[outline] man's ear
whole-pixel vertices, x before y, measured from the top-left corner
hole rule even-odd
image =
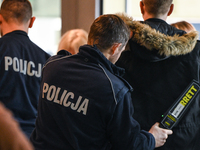
[[[1,23],[2,25],[3,17],[0,13],[0,25]]]
[[[174,4],[171,4],[170,9],[167,15],[168,16],[170,16],[172,13],[174,8]]]
[[[119,43],[115,43],[111,48],[112,56],[116,51],[116,50],[123,44]]]
[[[144,4],[141,0],[140,2],[140,8],[141,14],[144,14]]]
[[[36,18],[37,17],[31,17],[29,25],[29,28],[32,28],[34,22]]]

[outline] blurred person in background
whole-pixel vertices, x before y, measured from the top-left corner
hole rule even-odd
[[[0,103],[0,150],[34,150],[34,149],[27,137],[25,135],[20,128],[18,123],[13,117],[12,113],[7,109],[6,109],[2,103]]]
[[[170,25],[176,27],[178,29],[183,30],[187,32],[196,31],[195,27],[190,23],[186,21],[178,21],[180,22],[173,23]]]
[[[87,44],[88,34],[85,30],[81,29],[74,29],[67,31],[61,38],[61,40],[60,40],[58,48],[58,53],[61,50],[66,50],[72,54],[73,55],[78,53],[79,49],[79,47],[85,44]]]

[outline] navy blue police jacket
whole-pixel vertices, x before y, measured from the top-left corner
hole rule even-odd
[[[59,55],[51,57],[44,67],[43,71],[39,101],[38,112],[38,116],[36,120],[36,127],[31,136],[31,140],[36,150],[49,149],[60,150],[64,149],[71,150],[103,150],[107,149],[120,150],[134,150],[132,149],[149,150],[154,149],[155,145],[155,140],[152,134],[140,130],[140,126],[136,120],[132,116],[134,112],[131,97],[131,93],[132,89],[129,85],[121,76],[124,70],[114,65],[94,46],[85,45],[80,47],[79,53],[75,55],[65,56]]]
[[[18,30],[12,32],[5,34],[0,40],[0,100],[7,108],[11,110],[16,120],[19,122],[20,126],[27,136],[29,137],[33,130],[35,126],[35,122],[37,114],[37,106],[38,102],[42,68],[47,59],[51,56],[45,52],[30,40],[26,32]]]

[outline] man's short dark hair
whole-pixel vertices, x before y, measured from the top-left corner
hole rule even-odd
[[[156,15],[160,14],[162,15],[166,13],[167,13],[167,12],[169,9],[173,1],[174,0],[142,0],[143,4],[145,5],[146,11],[150,14]]]
[[[4,0],[2,3],[0,11],[1,16],[2,15],[6,22],[7,22],[11,19],[15,19],[20,23],[24,23],[28,22],[28,21],[32,16],[32,8],[31,3],[27,0]]]
[[[111,47],[113,44],[118,43],[122,43],[122,46],[120,47],[124,47],[128,41],[130,32],[127,26],[121,18],[115,15],[107,14],[109,15],[103,15],[97,18],[93,23],[90,29],[89,35],[88,37],[88,41],[93,43],[93,45],[95,45],[101,50],[105,50]]]

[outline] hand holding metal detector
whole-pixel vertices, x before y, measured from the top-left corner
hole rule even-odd
[[[193,80],[180,96],[175,102],[168,110],[165,114],[161,116],[163,117],[160,123],[160,126],[167,129],[172,129],[180,120],[184,115],[187,110],[188,110],[189,106],[194,100],[196,96],[200,90],[200,84],[195,80]]]

